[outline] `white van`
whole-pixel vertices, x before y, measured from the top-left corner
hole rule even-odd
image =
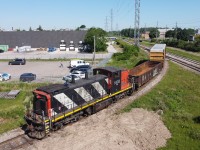
[[[69,66],[70,67],[76,67],[82,65],[90,65],[90,64],[85,62],[84,60],[80,60],[74,59],[76,60],[71,60]]]

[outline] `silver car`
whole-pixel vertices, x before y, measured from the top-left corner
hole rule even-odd
[[[67,82],[71,82],[72,80],[72,76],[73,76],[75,81],[78,80],[82,79],[78,76],[76,75],[66,75],[68,76],[64,76],[63,79],[63,80]]]

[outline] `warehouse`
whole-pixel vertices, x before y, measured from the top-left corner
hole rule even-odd
[[[74,41],[73,42],[76,48],[77,46],[78,48],[78,44],[80,41],[84,41],[84,38],[87,32],[88,31],[3,31],[5,32],[0,32],[0,45],[8,45],[10,49],[11,48],[19,47],[24,46],[30,46],[33,48],[38,48],[42,47],[45,48],[51,47],[55,47],[59,48],[61,40],[63,40],[66,42],[66,46],[67,48],[70,44],[70,41]]]

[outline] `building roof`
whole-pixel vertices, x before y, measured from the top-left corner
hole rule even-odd
[[[155,44],[150,50],[150,52],[164,52],[166,47],[166,44]]]
[[[45,47],[59,47],[59,45],[61,40],[65,40],[65,41],[67,45],[67,48],[70,43],[70,41],[73,41],[75,45],[78,45],[79,41],[84,41],[84,38],[87,32],[88,31],[7,31],[3,32],[0,32],[0,45],[9,45],[10,48],[13,48],[17,46],[21,47],[22,46],[28,45],[34,48]]]

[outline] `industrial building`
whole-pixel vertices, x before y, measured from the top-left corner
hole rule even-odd
[[[60,42],[64,40],[66,44],[66,48],[69,47],[70,43],[70,41],[73,41],[74,45],[74,46],[78,48],[80,41],[84,41],[85,36],[87,32],[88,31],[2,31],[4,32],[0,32],[0,45],[8,45],[9,48],[13,48],[25,46],[31,46],[31,48],[44,48],[53,47],[60,48]]]

